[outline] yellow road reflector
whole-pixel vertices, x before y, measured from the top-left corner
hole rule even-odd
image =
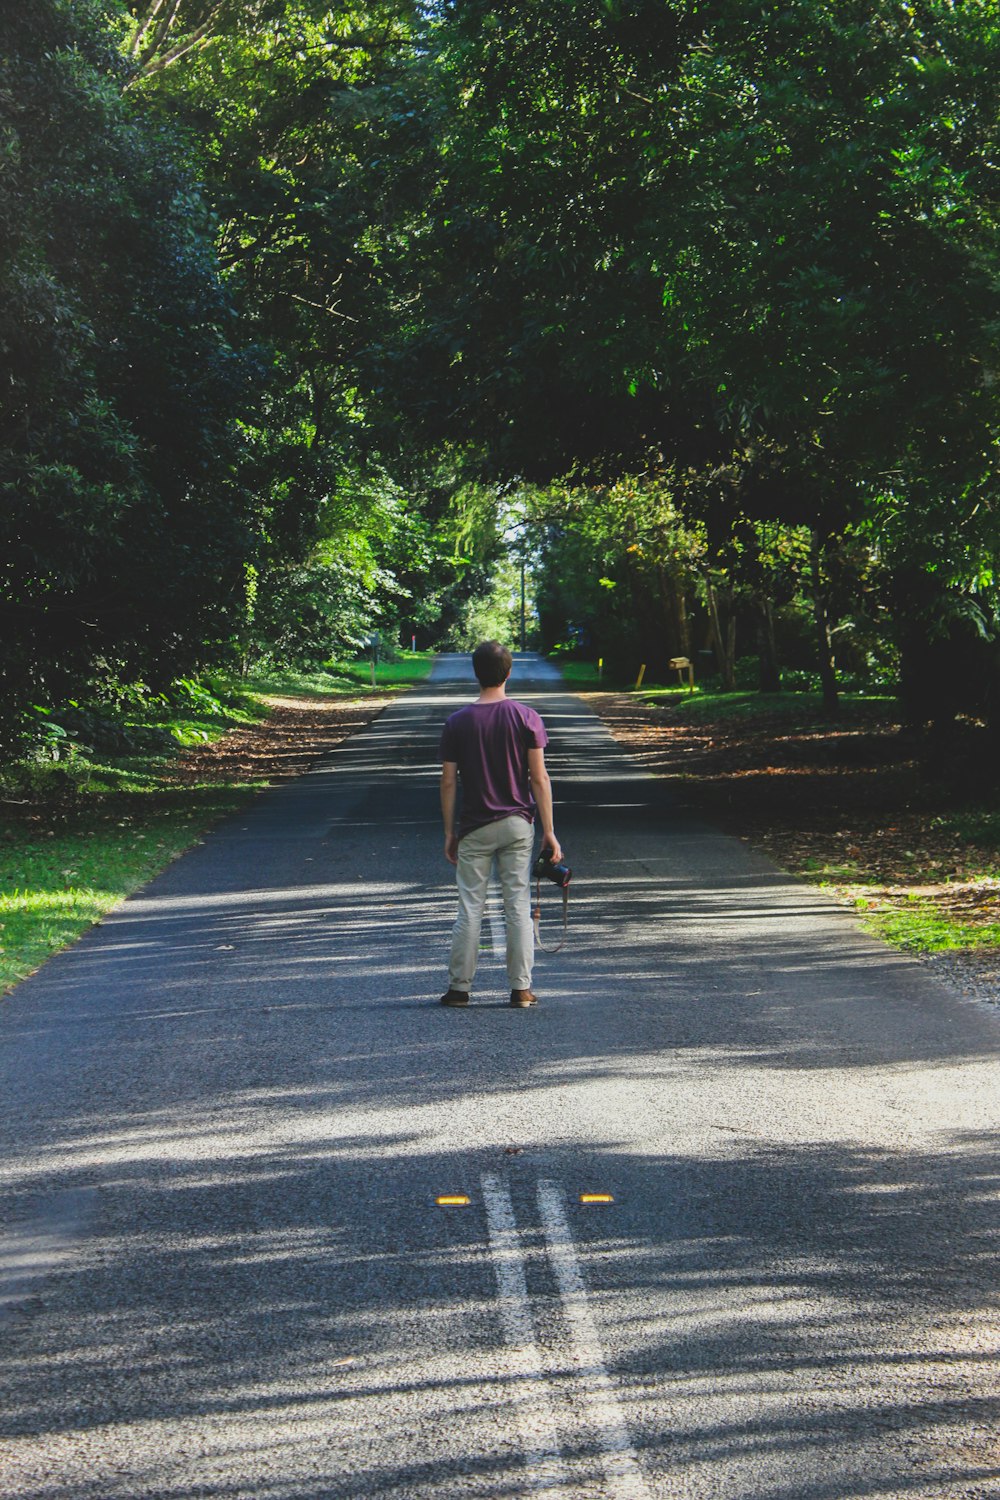
[[[582,1204],[605,1203],[612,1203],[615,1201],[613,1195],[609,1193],[580,1193],[579,1200]]]
[[[443,1194],[436,1197],[435,1201],[438,1206],[468,1206],[471,1202],[469,1195],[459,1194]]]

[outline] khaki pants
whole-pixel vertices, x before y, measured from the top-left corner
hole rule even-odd
[[[476,969],[481,925],[492,862],[496,858],[503,898],[506,930],[506,962],[510,989],[530,989],[533,960],[533,932],[530,907],[530,874],[534,829],[523,817],[512,815],[462,836],[458,846],[457,880],[459,908],[454,930],[449,971],[449,986],[454,989],[470,993]]]

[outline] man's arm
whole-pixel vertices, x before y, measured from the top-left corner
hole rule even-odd
[[[440,788],[440,796],[445,836],[444,852],[447,860],[453,864],[457,864],[458,840],[454,825],[457,791],[457,762],[445,761],[442,765]]]
[[[538,811],[542,832],[542,849],[549,847],[553,861],[558,862],[562,860],[562,851],[554,831],[553,803],[550,779],[544,761],[544,748],[529,748],[528,753],[528,768],[532,791]]]

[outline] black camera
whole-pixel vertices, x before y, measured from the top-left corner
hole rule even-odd
[[[544,851],[537,858],[534,865],[533,873],[536,880],[544,878],[551,881],[560,888],[565,889],[570,883],[572,876],[572,869],[565,862],[554,862],[548,852]]]

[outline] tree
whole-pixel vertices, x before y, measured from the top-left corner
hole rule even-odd
[[[802,0],[764,7],[728,0],[710,7],[629,0],[489,7],[481,0],[457,0],[441,11],[430,41],[441,102],[426,106],[438,123],[437,163],[425,234],[398,256],[399,332],[382,357],[385,379],[422,439],[468,441],[495,475],[547,479],[570,471],[606,480],[643,470],[702,473],[736,476],[704,516],[717,552],[748,523],[808,525],[814,532],[812,591],[821,643],[839,628],[829,611],[836,540],[866,515],[869,496],[924,466],[969,469],[962,493],[972,498],[992,476],[998,392],[989,378],[999,312],[993,177],[1000,35],[997,6],[926,0],[918,6]],[[928,488],[918,483],[902,498],[916,528],[923,527]],[[836,702],[832,657],[821,656],[827,700]]]
[[[406,106],[404,95],[422,71],[414,47],[419,7],[387,0],[341,8],[306,0],[274,0],[272,4],[175,5],[173,30],[179,40],[207,28],[181,56],[168,27],[156,48],[150,8],[130,6],[125,50],[136,60],[149,52],[133,83],[150,107],[186,131],[191,169],[202,178],[216,217],[218,251],[226,286],[269,374],[259,407],[248,423],[243,482],[259,500],[260,528],[250,560],[254,573],[254,610],[247,631],[261,630],[260,648],[272,652],[278,639],[294,657],[295,618],[302,624],[301,650],[314,658],[328,622],[328,651],[364,634],[374,621],[398,614],[412,575],[447,569],[447,540],[435,565],[425,557],[431,538],[420,507],[437,515],[433,470],[440,456],[412,452],[397,440],[395,412],[380,413],[377,393],[368,380],[371,346],[384,337],[390,298],[384,263],[386,242],[421,217],[421,154],[429,123]]]
[[[235,479],[235,417],[248,395],[248,365],[234,352],[232,315],[214,265],[208,218],[196,186],[181,168],[169,132],[151,126],[121,92],[126,75],[99,6],[42,0],[28,11],[6,13],[3,21],[0,183],[4,227],[0,258],[0,339],[6,364],[0,419],[3,735],[11,744],[24,708],[121,672],[154,677],[176,673],[216,648],[242,607],[243,557],[249,521],[246,499]]]
[[[568,644],[571,632],[595,646],[617,670],[634,669],[640,660],[663,672],[672,656],[693,654],[690,611],[707,572],[705,528],[687,521],[678,506],[676,482],[630,476],[608,486],[553,486],[528,492],[528,513],[540,535],[540,575],[536,592],[545,644]]]

